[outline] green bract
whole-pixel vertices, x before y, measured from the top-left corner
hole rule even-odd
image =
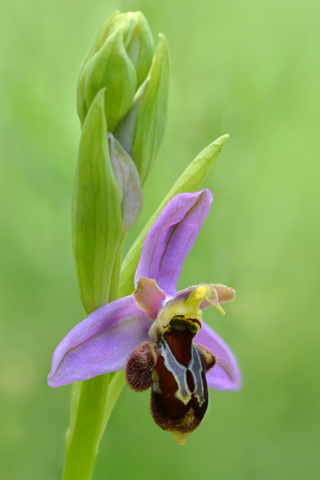
[[[107,132],[107,125],[104,108],[104,93],[102,89],[97,95],[91,105],[85,120],[80,141],[73,193],[72,212],[73,245],[76,269],[81,297],[86,312],[90,312],[108,302],[108,295],[116,256],[123,229],[119,188],[110,159]]]
[[[135,96],[132,107],[126,116],[120,123],[115,131],[115,135],[133,159],[137,166],[142,184],[146,181],[154,162],[156,155],[161,144],[165,129],[167,116],[168,93],[169,83],[169,55],[167,42],[164,36],[160,34],[156,51],[149,74]]]

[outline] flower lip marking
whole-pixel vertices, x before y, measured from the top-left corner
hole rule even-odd
[[[201,320],[202,312],[199,308],[200,304],[211,290],[211,285],[201,285],[183,294],[164,302],[162,307],[149,332],[149,347],[143,346],[155,353],[155,360],[150,371],[150,379],[146,380],[146,385],[151,386],[151,412],[156,423],[162,428],[173,433],[176,439],[181,443],[185,443],[189,434],[200,425],[207,408],[208,402],[207,382],[205,374],[215,363],[215,357],[213,353],[194,343],[193,339],[200,329],[202,324]],[[143,362],[139,357],[141,350],[139,345],[129,358],[127,363],[126,372],[128,384],[135,389],[136,379],[143,376],[145,370],[141,366]]]

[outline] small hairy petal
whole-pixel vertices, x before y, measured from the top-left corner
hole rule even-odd
[[[138,281],[136,290],[133,295],[139,309],[143,311],[152,319],[156,318],[163,302],[166,298],[166,294],[159,288],[155,280],[144,277],[140,277]]]
[[[127,383],[133,390],[138,391],[143,391],[151,387],[153,382],[152,375],[156,362],[157,356],[154,347],[152,347],[148,341],[146,341],[139,345],[128,358],[125,371]]]
[[[223,285],[219,285],[213,284],[212,286],[214,287],[218,295],[218,299],[219,303],[224,303],[229,302],[234,300],[235,296],[235,291],[231,288]]]
[[[122,370],[125,366],[128,357],[139,343],[148,340],[148,331],[152,322],[149,317],[138,309],[132,296],[128,296],[105,305],[96,310],[80,323],[73,328],[57,347],[53,356],[51,372],[48,377],[48,386],[55,387],[78,381],[86,380],[95,376],[114,371]]]
[[[176,291],[176,286],[181,269],[185,259],[192,247],[202,225],[208,213],[213,196],[210,191],[206,189],[196,193],[181,193],[172,198],[163,210],[146,236],[135,277],[135,283],[142,276],[155,279],[162,290],[168,295],[174,295]]]
[[[201,329],[194,339],[195,342],[208,348],[214,355],[216,359],[216,364],[206,374],[208,386],[218,390],[238,390],[241,386],[241,374],[236,360],[234,355],[224,341],[203,322]]]

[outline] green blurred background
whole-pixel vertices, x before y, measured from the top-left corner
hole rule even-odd
[[[0,375],[0,470],[3,480],[60,480],[64,456],[64,438],[69,419],[70,386],[52,390],[45,385],[54,347],[82,317],[73,264],[70,233],[70,201],[79,130],[75,107],[75,88],[80,65],[100,24],[115,10],[143,10],[154,34],[162,31],[169,41],[172,67],[168,128],[156,165],[145,192],[146,206],[128,242],[139,231],[180,173],[201,149],[223,133],[231,133],[230,139],[206,183],[215,197],[211,212],[184,267],[179,287],[205,282],[223,282],[237,289],[236,301],[226,307],[227,317],[209,310],[205,318],[235,351],[243,370],[244,384],[242,392],[211,392],[209,410],[202,425],[183,448],[155,425],[149,412],[149,392],[138,394],[125,387],[103,438],[94,479],[146,479],[189,480],[202,477],[227,480],[316,480],[320,478],[319,458],[319,301],[319,87],[320,83],[319,30],[320,3],[315,0],[293,1],[215,0],[111,1],[15,0],[1,3],[0,24],[0,131],[1,272]]]

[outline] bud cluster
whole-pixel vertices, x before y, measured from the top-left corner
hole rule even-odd
[[[147,178],[162,140],[165,128],[167,112],[169,74],[169,59],[167,43],[163,35],[159,35],[158,45],[155,51],[151,32],[146,19],[141,12],[131,12],[122,14],[116,11],[104,24],[82,66],[79,77],[77,91],[77,109],[80,120],[83,124],[93,101],[100,90],[105,88],[105,112],[108,129],[120,142],[137,166],[142,185]]]
[[[117,13],[108,19],[101,29],[80,70],[77,89],[77,109],[82,128],[75,179],[72,212],[74,256],[80,292],[85,310],[89,312],[108,302],[112,285],[116,285],[119,274],[123,236],[134,224],[141,213],[143,202],[142,186],[148,177],[164,134],[167,112],[169,65],[168,47],[164,36],[160,35],[156,50],[154,50],[153,39],[146,19],[141,12]]]

